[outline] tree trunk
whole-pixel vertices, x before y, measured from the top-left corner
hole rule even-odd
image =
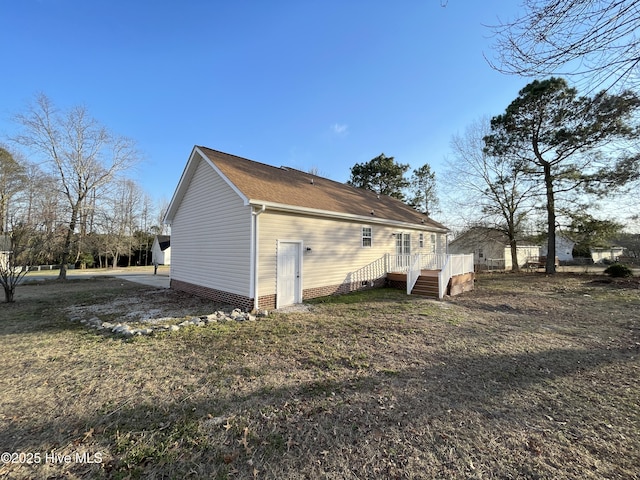
[[[60,272],[58,278],[60,280],[67,280],[67,264],[69,263],[71,255],[71,247],[73,236],[76,226],[78,211],[78,202],[72,210],[71,215],[71,219],[69,224],[69,228],[66,235],[62,253],[61,264]]]
[[[133,250],[132,245],[132,236],[129,236],[129,249],[128,258],[128,262],[127,266],[130,267],[131,267],[132,254]]]
[[[556,250],[556,227],[555,208],[553,184],[553,178],[551,174],[551,165],[547,163],[543,164],[544,170],[544,177],[546,192],[547,206],[546,204],[547,214],[548,240],[546,264],[545,265],[545,273],[550,274],[555,274],[556,272],[555,266]]]
[[[72,227],[70,223],[70,225],[66,235],[62,253],[60,271],[58,277],[59,280],[67,280],[67,265],[69,261],[70,255],[70,248],[72,236],[72,228],[75,228],[75,222]]]
[[[520,270],[518,259],[517,250],[517,243],[515,239],[516,238],[514,238],[510,240],[510,249],[512,262],[512,266],[511,270],[514,272],[519,272]]]
[[[10,303],[14,302],[14,296],[15,286],[4,285],[4,289],[5,295],[5,299],[6,303]]]

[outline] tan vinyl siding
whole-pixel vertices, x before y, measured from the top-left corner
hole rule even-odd
[[[411,253],[430,253],[431,232],[424,230],[425,248],[419,249],[419,230],[385,226],[373,223],[361,223],[278,212],[268,210],[259,217],[259,295],[274,294],[276,288],[277,240],[298,240],[303,242],[303,257],[302,286],[303,290],[329,285],[337,285],[348,282],[353,272],[379,259],[388,253],[395,254],[396,238],[391,234],[399,232],[411,233]],[[371,247],[362,247],[362,226],[372,227]]]
[[[249,206],[245,206],[242,200],[216,172],[211,166],[201,160],[173,220],[171,242],[172,253],[171,276],[177,280],[246,296],[250,296],[251,234],[251,211]]]

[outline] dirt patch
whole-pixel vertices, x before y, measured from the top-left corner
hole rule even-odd
[[[94,302],[69,306],[66,311],[72,321],[76,321],[96,317],[103,321],[110,321],[125,322],[130,324],[141,323],[160,323],[169,320],[183,318],[189,316],[205,315],[210,314],[220,309],[226,309],[230,311],[234,307],[209,301],[205,299],[169,289],[155,289],[143,288],[136,290],[121,298],[109,298],[102,302]]]

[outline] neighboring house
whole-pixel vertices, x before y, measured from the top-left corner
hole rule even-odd
[[[0,269],[6,269],[9,260],[9,256],[11,252],[12,246],[12,241],[10,235],[0,234]]]
[[[624,256],[624,251],[623,247],[615,246],[609,247],[594,247],[590,248],[591,254],[592,259],[594,263],[599,263],[614,262],[618,261],[620,257]]]
[[[413,253],[444,253],[447,228],[396,199],[287,167],[275,167],[196,145],[192,151],[167,211],[165,222],[171,224],[172,235],[171,287],[247,309],[277,308],[315,297],[347,292],[384,281],[390,265],[404,263]]]
[[[513,264],[509,239],[505,233],[497,229],[484,227],[472,227],[450,242],[448,249],[451,254],[473,253],[476,270],[482,270],[511,269]],[[524,241],[517,241],[517,251],[518,265],[522,267],[533,258],[537,260],[540,255],[541,246]]]
[[[152,253],[152,263],[162,265],[171,265],[171,252],[170,235],[156,235],[151,249]]]
[[[556,239],[555,243],[556,255],[557,261],[562,262],[571,262],[574,260],[573,253],[575,242],[560,232],[556,232]],[[546,239],[542,246],[541,255],[546,256],[548,251]]]

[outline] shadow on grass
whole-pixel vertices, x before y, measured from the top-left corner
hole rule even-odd
[[[389,287],[384,287],[380,288],[372,288],[353,292],[345,294],[333,295],[306,300],[305,303],[314,304],[335,304],[335,305],[360,303],[364,302],[371,303],[394,302],[411,301],[421,297],[412,297],[407,295],[406,291]]]
[[[76,330],[81,328],[80,324],[69,321],[66,310],[69,305],[88,305],[130,294],[136,290],[149,290],[149,287],[135,284],[110,277],[105,276],[83,279],[34,281],[18,286],[14,302],[3,304],[0,308],[0,329],[1,335],[22,334],[32,334],[46,331],[59,330]]]
[[[212,382],[175,400],[135,405],[136,398],[121,399],[103,410],[78,418],[61,418],[48,423],[25,423],[8,418],[0,428],[3,450],[21,452],[55,449],[61,453],[110,451],[101,464],[71,464],[62,466],[71,474],[86,478],[100,477],[203,478],[265,478],[428,478],[436,476],[470,478],[494,475],[503,478],[597,478],[604,473],[623,478],[638,464],[637,437],[627,442],[620,441],[615,453],[594,438],[623,434],[618,419],[608,418],[610,405],[602,402],[602,387],[590,375],[612,365],[635,361],[637,350],[582,349],[560,348],[535,353],[497,354],[492,355],[454,354],[398,371],[358,372],[339,380],[328,377],[284,387],[264,386],[235,393]],[[21,466],[27,477],[45,477],[50,465]],[[593,384],[592,391],[570,387],[574,381]],[[637,416],[624,434],[633,437]],[[560,389],[557,382],[568,378],[570,388]],[[576,468],[585,468],[588,474],[574,475]],[[624,386],[608,393],[620,394]]]

